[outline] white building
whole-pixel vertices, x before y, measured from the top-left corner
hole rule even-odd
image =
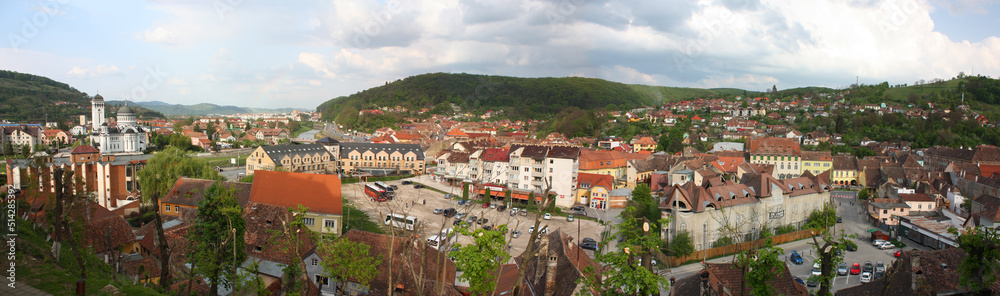
[[[94,146],[99,149],[102,154],[141,154],[146,148],[148,144],[148,137],[146,129],[136,124],[136,116],[127,105],[123,106],[118,110],[116,126],[109,126],[105,119],[105,107],[103,97],[98,94],[92,99],[92,105],[93,131],[91,135]]]

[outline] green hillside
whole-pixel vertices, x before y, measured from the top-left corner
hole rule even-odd
[[[964,104],[969,106],[972,110],[985,115],[993,120],[1000,115],[1000,80],[984,76],[962,76],[947,80],[939,80],[928,82],[918,85],[902,85],[890,86],[886,83],[875,85],[863,85],[855,88],[847,97],[855,103],[898,103],[906,105],[925,106],[929,102],[948,109],[954,109],[963,104],[962,96],[964,92]]]
[[[59,120],[63,121],[70,120],[70,116],[89,114],[89,99],[87,95],[64,83],[58,82],[48,78],[29,74],[0,70],[0,118],[12,122],[43,122],[48,115],[49,122]]]
[[[526,78],[465,74],[433,73],[409,77],[366,90],[349,96],[335,98],[323,103],[317,108],[326,120],[333,120],[346,108],[351,111],[379,107],[403,106],[410,109],[429,108],[434,113],[447,113],[452,109],[449,102],[468,111],[503,110],[512,118],[547,118],[570,106],[589,110],[608,107],[620,109],[658,104],[662,102],[718,95],[743,94],[743,90],[682,88],[641,85],[632,85],[591,78],[572,77],[554,78]]]

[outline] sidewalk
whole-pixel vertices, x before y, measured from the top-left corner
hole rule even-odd
[[[34,288],[25,284],[21,283],[15,283],[15,288],[11,288],[5,285],[0,288],[0,295],[17,295],[40,296],[50,296],[52,295],[42,291]]]

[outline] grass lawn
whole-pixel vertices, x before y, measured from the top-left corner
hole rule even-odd
[[[197,161],[204,163],[211,168],[218,166],[224,167],[224,168],[228,166],[232,166],[231,159],[232,157],[208,157],[204,158],[193,158]],[[246,158],[249,154],[244,155],[236,156],[238,162],[242,164],[246,162]]]
[[[300,124],[299,128],[294,131],[291,132],[290,138],[296,138],[302,133],[309,131],[313,129],[313,124],[312,122],[304,121],[300,121],[299,124]]]
[[[384,233],[379,224],[375,223],[366,213],[358,209],[346,199],[342,199],[344,216],[344,219],[349,221],[345,225],[343,232],[346,232],[348,228],[353,229],[358,229],[369,232],[378,233]]]

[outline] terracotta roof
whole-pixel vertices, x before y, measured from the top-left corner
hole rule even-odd
[[[978,213],[980,217],[986,218],[992,221],[996,222],[1000,222],[1000,198],[992,196],[987,195],[983,195],[974,199],[975,202],[980,204],[983,206],[983,210]]]
[[[82,145],[75,147],[71,152],[71,154],[83,154],[96,153],[100,153],[97,149],[90,145]]]
[[[582,173],[578,173],[577,182],[579,188],[592,188],[597,186],[601,186],[605,187],[609,191],[613,189],[613,183],[614,177],[610,175],[600,174]]]
[[[934,202],[935,200],[934,198],[926,194],[920,193],[917,193],[913,194],[899,194],[899,197],[903,200],[907,202]]]
[[[547,291],[546,287],[547,269],[538,270],[538,260],[545,258],[545,254],[541,254],[528,262],[523,261],[523,254],[514,259],[523,263],[519,266],[524,266],[526,276],[525,283],[536,295],[571,296],[578,286],[577,280],[584,276],[583,271],[588,267],[599,268],[584,251],[575,242],[570,242],[570,236],[558,229],[551,232],[543,239],[536,243],[541,247],[543,242],[548,242],[544,245],[548,250],[547,254],[556,256],[557,260],[554,291]],[[538,277],[531,277],[538,273]],[[592,294],[598,294],[595,290]]]
[[[341,215],[343,210],[341,195],[341,182],[339,176],[335,175],[313,174],[256,170],[250,195],[250,201],[278,206],[287,208],[296,207],[300,205],[307,207],[309,212]]]
[[[857,161],[856,157],[852,156],[834,156],[833,159],[833,170],[858,170]]]
[[[469,159],[470,153],[458,152],[451,152],[448,158],[447,159],[448,163],[468,163]]]
[[[167,195],[161,202],[166,203],[184,205],[198,207],[199,202],[205,199],[204,193],[210,186],[216,182],[220,182],[222,187],[236,190],[234,194],[241,207],[246,206],[250,195],[251,183],[227,181],[220,181],[182,177],[178,179]]]
[[[769,137],[761,137],[763,138],[752,139],[749,143],[749,153],[754,154],[791,155],[800,155],[801,153],[799,144],[796,140],[791,138]]]
[[[298,256],[291,252],[291,248],[281,244],[280,241],[292,239],[292,235],[285,233],[285,228],[292,219],[287,207],[276,206],[252,202],[244,210],[244,217],[247,222],[245,236],[245,251],[248,256],[284,264],[290,264],[292,259],[301,260],[307,256],[315,246],[314,241],[306,233],[300,233],[299,238],[301,243]]]
[[[93,220],[88,223],[86,231],[86,238],[95,253],[100,253],[118,248],[127,243],[135,241],[136,237],[125,219],[116,215],[98,220]]]
[[[623,157],[621,152],[617,151],[599,150],[592,150],[585,149],[580,150],[579,165],[579,170],[595,170],[609,168],[618,168],[627,166],[627,160]]]
[[[832,161],[832,157],[830,151],[802,151],[802,161]]]
[[[717,287],[718,294],[725,294],[720,291],[722,286],[730,291],[732,295],[750,295],[751,288],[748,284],[745,291],[740,292],[742,285],[742,270],[734,267],[732,263],[705,263],[703,269],[709,273],[709,278],[710,286]],[[770,287],[774,289],[775,295],[807,295],[809,294],[805,287],[795,281],[786,265],[782,264],[781,270],[777,272],[777,277],[768,283]],[[691,276],[699,277],[699,273]]]
[[[657,145],[656,141],[655,141],[650,137],[641,137],[641,138],[637,140],[634,144],[637,145]]]
[[[483,151],[480,157],[480,160],[486,162],[509,162],[509,157],[508,150],[505,148],[490,148]]]

